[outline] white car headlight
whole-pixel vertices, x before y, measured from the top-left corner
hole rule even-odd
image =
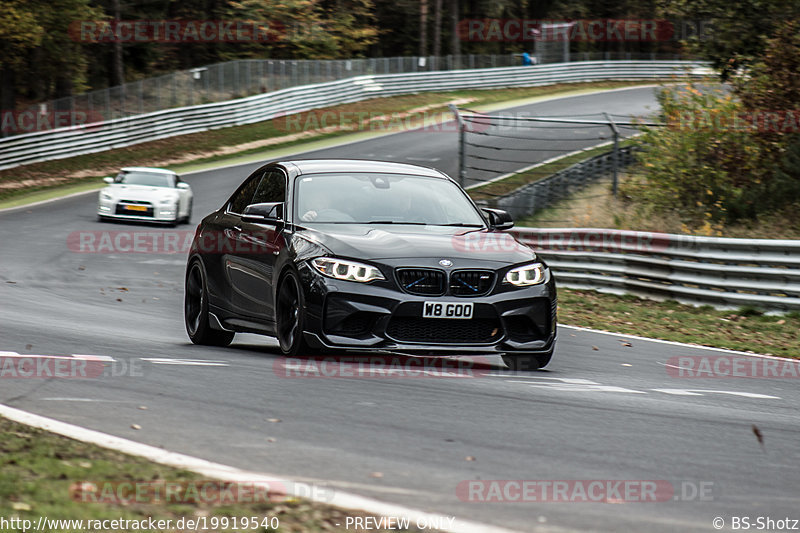
[[[107,201],[113,200],[113,196],[109,193],[104,191],[103,190],[100,194],[101,199],[104,200],[109,200]]]
[[[177,202],[177,198],[170,196],[169,197],[165,197],[160,199],[159,202],[161,204],[169,204]]]
[[[356,262],[338,259],[323,257],[312,259],[311,263],[321,274],[335,279],[359,282],[365,283],[376,280],[386,280],[380,270],[372,266]]]
[[[534,263],[515,268],[507,272],[504,282],[520,287],[534,285],[543,283],[545,279],[545,267],[540,263]]]

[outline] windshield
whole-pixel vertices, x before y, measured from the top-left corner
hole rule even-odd
[[[484,221],[472,204],[458,186],[448,180],[436,178],[407,175],[364,173],[347,174],[318,174],[301,177],[296,181],[295,202],[297,216],[300,222],[331,223],[415,224],[484,227]]]
[[[115,179],[115,183],[131,185],[140,185],[158,187],[165,187],[174,188],[174,177],[168,174],[134,171],[132,172],[122,172],[117,175]]]

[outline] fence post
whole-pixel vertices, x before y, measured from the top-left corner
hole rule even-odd
[[[603,114],[608,121],[613,134],[613,154],[612,158],[613,164],[613,183],[612,188],[614,198],[617,196],[618,186],[619,156],[619,129],[608,113],[604,112]]]
[[[448,107],[455,116],[457,122],[457,126],[459,134],[459,159],[458,182],[462,189],[465,185],[466,177],[465,159],[466,157],[465,148],[465,126],[464,121],[458,110],[457,106],[453,104],[449,104]]]

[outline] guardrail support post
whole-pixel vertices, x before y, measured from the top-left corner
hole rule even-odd
[[[611,118],[609,114],[604,112],[604,115],[608,121],[613,134],[613,154],[612,158],[613,164],[613,184],[612,186],[613,196],[616,197],[618,192],[618,184],[619,160],[619,130],[617,126]]]
[[[466,157],[465,148],[465,123],[458,110],[457,106],[453,104],[449,104],[448,107],[455,116],[457,122],[457,126],[459,134],[459,157],[458,182],[462,189],[465,185],[466,177],[465,159]]]

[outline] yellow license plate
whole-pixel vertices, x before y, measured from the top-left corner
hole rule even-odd
[[[128,205],[124,207],[126,208],[124,209],[131,211],[140,211],[144,212],[147,211],[147,206],[141,205]]]

